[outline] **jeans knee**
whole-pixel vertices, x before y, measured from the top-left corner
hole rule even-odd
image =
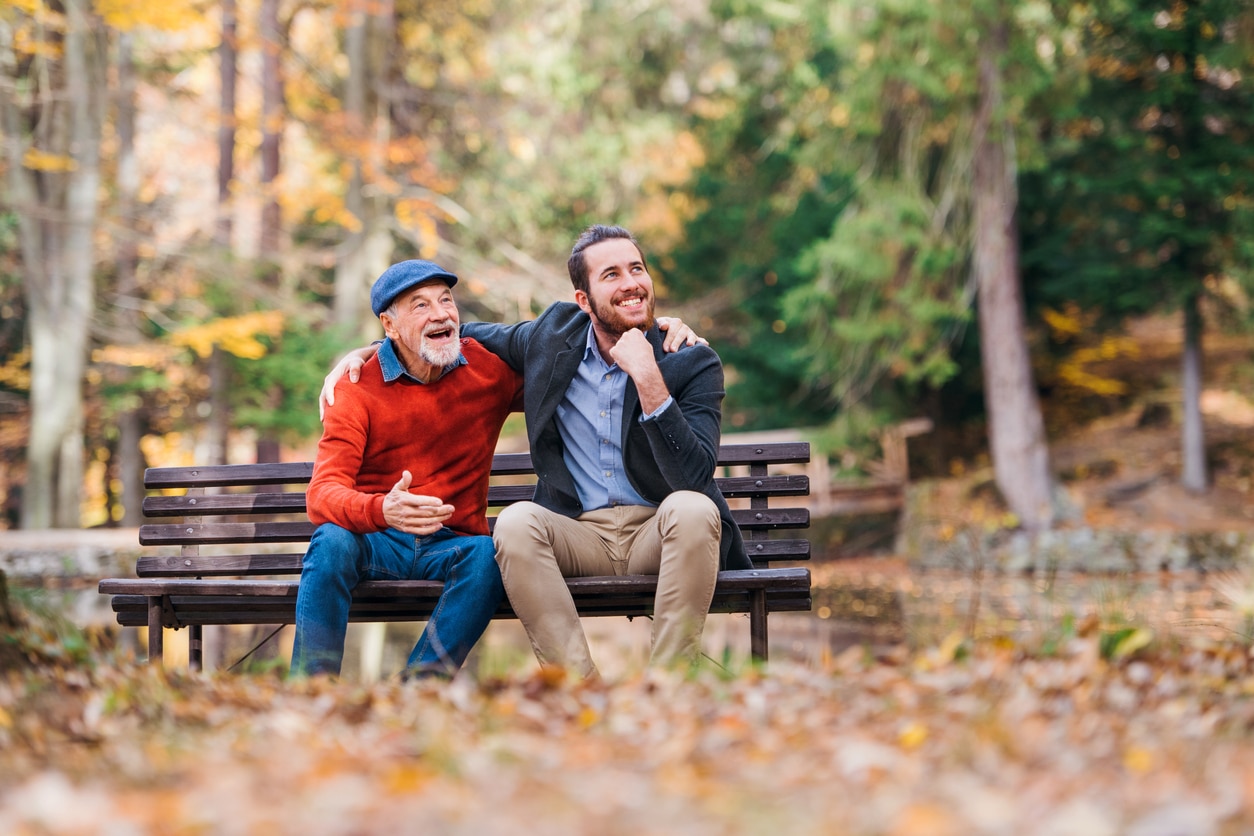
[[[466,538],[466,544],[463,558],[467,565],[477,572],[490,568],[495,572],[495,548],[492,538],[488,536],[472,536]]]
[[[327,523],[319,526],[312,536],[309,547],[302,561],[302,574],[323,576],[355,574],[361,551],[361,543],[358,535],[334,524]]]

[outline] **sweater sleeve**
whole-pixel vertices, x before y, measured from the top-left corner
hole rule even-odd
[[[307,513],[314,525],[332,523],[355,533],[366,533],[383,530],[387,527],[383,514],[384,494],[362,492],[355,488],[362,463],[369,428],[367,412],[357,389],[344,378],[336,386],[336,408],[327,411],[312,478],[307,493]]]

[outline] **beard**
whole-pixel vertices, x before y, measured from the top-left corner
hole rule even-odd
[[[424,330],[419,349],[419,355],[422,360],[438,368],[444,368],[456,362],[461,355],[461,345],[458,325],[450,321],[446,324],[440,323],[430,325]],[[427,339],[428,334],[441,331],[451,331],[450,338],[437,344]]]
[[[650,293],[642,298],[642,304],[647,314],[644,320],[639,322],[628,320],[620,310],[615,306],[616,302],[628,297],[620,296],[603,303],[590,299],[591,316],[599,325],[603,332],[618,336],[633,328],[638,328],[643,331],[648,331],[653,325],[655,321],[654,311],[655,307],[655,297]]]

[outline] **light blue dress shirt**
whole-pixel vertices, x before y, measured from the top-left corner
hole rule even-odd
[[[617,505],[656,505],[642,498],[631,486],[623,466],[622,449],[623,410],[628,374],[616,365],[607,364],[598,349],[593,329],[589,326],[585,353],[577,372],[557,409],[557,427],[564,446],[564,459],[573,477],[583,510],[590,511]],[[669,397],[659,408],[640,420],[651,420],[671,406],[674,397]]]

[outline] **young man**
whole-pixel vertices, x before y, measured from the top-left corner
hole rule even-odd
[[[576,302],[552,304],[538,319],[511,326],[469,324],[468,332],[524,375],[524,400],[531,454],[539,477],[534,501],[508,506],[499,517],[493,534],[506,591],[541,663],[560,665],[583,677],[597,673],[564,577],[612,574],[658,574],[650,663],[665,666],[690,663],[699,657],[701,636],[719,568],[751,568],[738,529],[713,477],[719,448],[723,374],[718,355],[705,344],[666,354],[654,318],[655,294],[642,251],[628,231],[616,226],[592,226],[579,237],[567,262]]]
[[[521,378],[505,362],[459,332],[459,313],[451,292],[458,278],[429,261],[411,260],[392,265],[373,285],[370,302],[388,337],[361,370],[359,384],[340,387],[337,407],[327,414],[307,497],[309,518],[318,525],[304,559],[296,606],[296,634],[292,662],[293,674],[339,673],[353,588],[362,580],[443,580],[444,591],[407,663],[405,676],[453,676],[501,603],[504,594],[486,519],[488,478],[495,446],[503,423],[519,398]]]
[[[561,666],[584,678],[597,673],[564,577],[631,573],[658,575],[650,664],[670,666],[695,661],[719,568],[751,568],[737,527],[713,479],[719,445],[723,375],[718,355],[705,344],[668,352],[685,335],[668,332],[665,345],[654,318],[655,296],[644,258],[631,233],[619,227],[593,226],[580,236],[567,263],[576,302],[554,303],[536,320],[509,326],[466,322],[463,330],[523,374],[525,410],[531,454],[539,480],[533,501],[508,506],[499,516],[493,537],[507,593],[541,663]],[[327,378],[332,380],[353,369],[347,357]]]

